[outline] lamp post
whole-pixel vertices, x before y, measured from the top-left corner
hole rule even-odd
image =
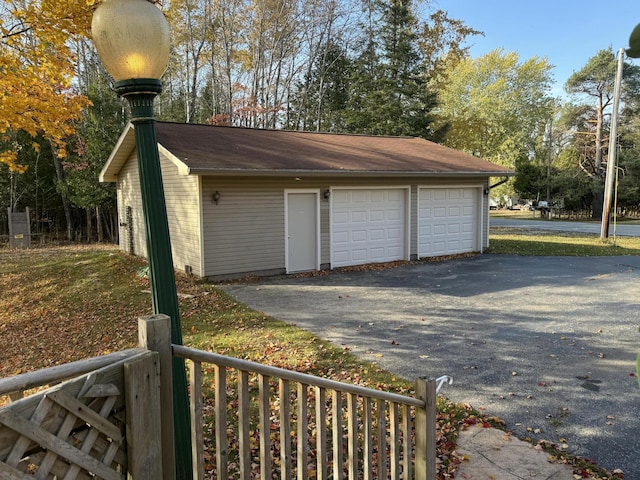
[[[159,155],[155,130],[154,99],[162,90],[161,77],[167,67],[170,46],[168,25],[162,12],[150,0],[104,0],[94,13],[92,21],[92,35],[98,53],[104,66],[114,78],[116,93],[128,100],[131,107],[131,121],[134,126],[145,227],[153,314],[165,314],[171,318],[171,341],[175,344],[182,344],[179,309]],[[186,376],[184,360],[174,357],[172,361],[174,434],[175,452],[163,452],[164,457],[175,454],[175,472],[177,480],[192,478],[190,423]],[[170,478],[174,472],[164,472],[165,478]]]

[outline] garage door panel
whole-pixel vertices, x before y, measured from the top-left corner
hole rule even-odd
[[[437,207],[433,209],[433,217],[436,218],[446,218],[447,216],[447,208],[443,206],[444,207]]]
[[[369,199],[371,203],[384,203],[385,201],[385,195],[383,191],[372,191],[369,195]]]
[[[366,223],[368,215],[366,211],[355,211],[351,213],[351,222],[354,223]]]
[[[453,201],[458,200],[460,199],[462,195],[460,189],[453,189],[447,191],[448,193],[448,197],[449,201]]]
[[[404,189],[339,189],[332,192],[332,263],[334,267],[404,259],[406,254],[405,195]],[[347,222],[342,221],[346,218]]]
[[[418,205],[419,210],[418,219],[418,253],[419,257],[446,255],[476,251],[478,243],[478,221],[477,217],[479,197],[477,188],[467,187],[453,187],[449,188],[421,188],[419,192]]]
[[[347,262],[349,259],[349,255],[347,251],[338,251],[334,253],[334,261],[338,263],[340,263]]]
[[[374,222],[384,222],[385,218],[385,212],[382,210],[373,210],[375,211],[370,211],[369,217],[369,221]]]
[[[370,231],[369,239],[372,241],[384,240],[385,238],[385,233],[384,229],[374,229]]]
[[[366,242],[368,239],[368,232],[364,230],[357,230],[352,232],[351,239],[352,242]]]
[[[353,204],[363,203],[367,203],[369,197],[365,191],[352,191],[351,195]]]
[[[362,261],[366,260],[367,256],[367,252],[368,253],[366,249],[353,249],[353,253],[352,258],[356,261]]]
[[[349,222],[349,217],[348,213],[344,212],[339,212],[341,213],[336,213],[333,220],[334,224],[338,225],[343,224],[348,224]]]
[[[477,197],[477,193],[474,189],[466,188],[468,189],[463,189],[464,195],[463,193],[463,198],[469,200],[473,200],[475,201]]]
[[[418,229],[418,235],[421,237],[429,236],[433,234],[433,229],[431,225],[420,225]]]
[[[390,221],[404,221],[404,213],[402,210],[398,209],[387,210],[387,219]]]
[[[334,243],[340,244],[341,243],[348,243],[349,241],[349,237],[348,232],[336,232],[333,239]]]
[[[397,229],[388,229],[387,231],[388,235],[388,239],[395,240],[403,240],[404,238],[404,230],[400,228],[395,228]]]
[[[443,201],[447,199],[447,191],[445,190],[434,190],[433,192],[432,190],[433,200],[441,200]]]
[[[446,228],[447,228],[446,224],[437,224],[433,225],[433,235],[435,236],[440,235],[444,235],[446,232]]]

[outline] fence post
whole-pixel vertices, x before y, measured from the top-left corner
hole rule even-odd
[[[161,404],[159,396],[161,383],[158,352],[149,352],[124,363],[124,371],[126,418],[127,431],[126,438],[128,462],[128,474],[134,479],[168,478],[163,474],[161,424],[158,420],[161,415]]]
[[[415,420],[416,443],[415,450],[415,476],[416,480],[436,480],[436,405],[436,380],[424,377],[420,377],[416,379],[415,388],[416,397],[425,403],[425,408],[416,407]]]
[[[139,342],[140,348],[158,352],[160,361],[160,372],[161,420],[163,480],[175,480],[175,459],[173,407],[172,378],[172,352],[170,334],[170,317],[163,314],[157,314],[138,318]]]

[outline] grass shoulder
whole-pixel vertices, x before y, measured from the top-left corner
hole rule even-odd
[[[536,256],[595,256],[640,255],[640,238],[628,237],[619,237],[602,240],[596,235],[572,233],[561,233],[541,230],[499,227],[492,227],[490,234],[490,245],[486,253]]]

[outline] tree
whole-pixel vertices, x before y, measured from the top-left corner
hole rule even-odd
[[[6,220],[7,207],[14,211],[22,211],[28,206],[31,211],[31,217],[34,224],[33,233],[50,233],[62,226],[54,219],[63,218],[62,201],[56,186],[56,176],[53,164],[50,160],[52,155],[48,142],[41,137],[32,138],[27,132],[17,131],[14,136],[17,156],[16,161],[25,168],[22,172],[12,169],[5,163],[0,164],[0,219],[1,217],[0,229],[5,230],[7,225]]]
[[[206,63],[205,58],[209,57],[208,50],[212,33],[212,2],[199,0],[173,0],[170,4],[167,14],[171,28],[172,35],[173,61],[179,60],[184,69],[179,69],[184,75],[184,81],[180,83],[185,87],[186,94],[185,113],[187,123],[193,122],[196,118],[198,107],[197,99],[204,78],[202,71]]]
[[[310,71],[305,77],[304,81],[298,83],[294,99],[290,108],[289,116],[288,129],[301,129],[307,131],[316,131],[331,132],[345,130],[341,115],[346,106],[347,96],[347,73],[351,65],[345,51],[341,46],[330,41],[327,45],[322,48],[322,54],[317,57]]]
[[[554,100],[549,94],[551,68],[546,59],[532,58],[521,63],[517,53],[497,49],[477,59],[462,59],[447,75],[448,81],[440,93],[439,124],[449,126],[444,142],[449,146],[481,157],[512,169],[520,158],[532,159],[544,136],[545,130],[553,114]]]
[[[463,21],[449,18],[447,12],[436,9],[422,25],[418,37],[418,47],[422,53],[424,74],[429,78],[429,84],[435,91],[439,91],[445,86],[448,79],[447,72],[451,71],[458,63],[469,56],[469,47],[464,44],[468,36],[483,35],[483,33],[465,25]]]
[[[382,135],[406,135],[433,138],[435,133],[431,130],[432,111],[436,104],[436,96],[428,90],[428,78],[423,71],[423,58],[419,49],[417,33],[419,24],[412,10],[412,2],[393,0],[389,2],[373,1],[366,2],[365,29],[366,33],[361,42],[361,49],[353,63],[348,88],[348,102],[344,114],[345,127],[349,132]]]
[[[594,220],[602,217],[605,154],[607,154],[608,134],[610,126],[610,109],[613,99],[617,65],[615,54],[610,50],[599,50],[582,69],[574,73],[566,82],[565,89],[572,97],[573,102],[566,108],[566,126],[573,134],[573,143],[579,153],[578,165],[584,175],[590,179],[593,202],[592,208]],[[621,131],[625,130],[625,124],[629,125],[635,115],[637,119],[636,99],[640,91],[640,71],[635,67],[626,63],[623,72],[623,84],[621,101],[625,106],[624,114],[621,119]]]
[[[616,72],[616,58],[611,50],[601,50],[589,60],[586,66],[571,75],[565,84],[565,90],[570,94],[592,97],[588,102],[595,101],[595,105],[591,104],[589,109],[582,113],[587,115],[586,122],[594,125],[588,130],[594,134],[593,142],[594,146],[594,157],[591,165],[585,169],[589,176],[601,177],[604,173],[602,166],[603,158],[603,137],[605,109],[609,107],[613,99],[613,95]]]
[[[93,216],[95,211],[98,242],[103,240],[103,224],[109,225],[109,236],[113,242],[117,234],[115,226],[115,189],[113,184],[105,184],[98,181],[99,174],[103,166],[125,125],[124,109],[122,103],[113,93],[107,78],[96,63],[88,62],[84,67],[92,71],[87,74],[88,84],[83,87],[87,96],[92,101],[92,106],[84,109],[82,119],[78,122],[77,133],[72,142],[73,150],[64,164],[66,179],[65,188],[71,202],[76,206],[84,209],[86,213],[87,241],[92,241],[94,237],[92,232]],[[103,212],[108,214],[109,221],[103,222]]]
[[[73,120],[80,117],[82,108],[88,104],[86,99],[73,90],[72,85],[74,74],[74,57],[68,45],[68,39],[88,34],[93,0],[79,2],[71,0],[4,0],[0,15],[0,99],[0,137],[4,146],[0,153],[0,163],[6,163],[11,170],[24,171],[25,167],[17,162],[17,151],[14,147],[17,132],[22,131],[35,138],[41,135],[51,143],[55,154],[63,158],[66,154],[66,138],[73,133]]]

